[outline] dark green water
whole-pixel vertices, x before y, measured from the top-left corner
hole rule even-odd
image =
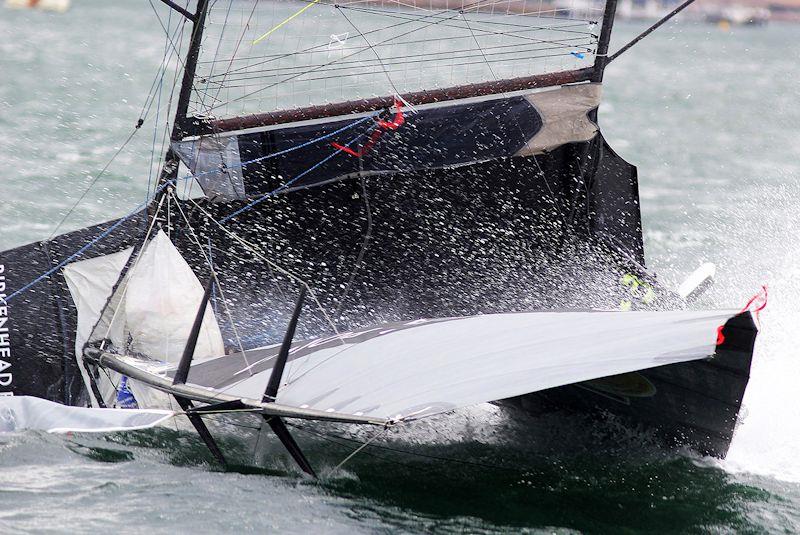
[[[270,443],[256,455],[244,429],[225,434],[224,443],[240,464],[258,464],[262,468],[220,473],[192,433],[165,429],[104,437],[22,435],[0,436],[0,532],[276,532],[403,532],[768,533],[800,533],[800,405],[796,401],[800,360],[792,332],[800,319],[800,244],[798,240],[800,83],[799,27],[778,25],[725,32],[704,25],[670,25],[609,68],[600,122],[611,144],[639,168],[648,262],[671,283],[704,260],[719,264],[718,283],[707,299],[708,306],[737,306],[767,282],[771,292],[741,426],[725,462],[660,449],[645,433],[624,429],[613,422],[593,423],[576,418],[513,419],[495,407],[479,407],[381,438],[338,471],[330,471],[356,447],[347,429],[309,428],[296,432],[313,461],[325,475],[319,483],[302,479]],[[0,10],[0,167],[3,171],[0,248],[45,238],[132,129],[163,54],[163,35],[146,2],[79,0],[66,15]],[[153,131],[150,123],[137,137],[64,226],[66,230],[122,214],[145,198]],[[642,27],[620,23],[616,40],[623,41]]]

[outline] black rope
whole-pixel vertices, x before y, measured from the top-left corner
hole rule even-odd
[[[477,57],[473,54],[462,56],[457,55],[469,52],[483,52],[485,56],[506,55],[524,52],[535,52],[551,50],[573,50],[584,45],[593,44],[580,42],[548,47],[536,47],[541,43],[520,43],[490,46],[489,47],[439,52],[429,52],[421,54],[394,56],[388,58],[393,65],[411,63],[441,61],[443,59],[431,56],[446,56],[446,60],[457,59],[467,59]],[[248,80],[259,80],[265,77],[275,77],[293,70],[305,70],[312,65],[300,65],[292,67],[263,69],[250,71],[227,79],[232,82]],[[371,69],[374,65],[370,64],[374,59],[338,62],[336,67],[325,69],[319,72],[329,72],[352,69],[352,65],[365,69]],[[486,54],[485,51],[513,48],[513,50]],[[207,83],[223,84],[224,80],[220,82],[209,78]],[[412,61],[396,61],[396,60],[412,59]],[[265,73],[280,73],[272,75],[265,75]],[[464,38],[473,38],[468,36]]]
[[[245,56],[213,60],[213,63],[224,62],[234,62],[273,58],[280,59],[289,56],[299,56],[305,54],[313,54],[321,52],[317,49],[328,45],[315,45],[315,46],[302,50],[277,54],[268,54],[256,56]],[[445,36],[434,38],[419,39],[403,41],[402,45],[445,41],[449,40],[470,39],[470,35],[461,35],[457,36]],[[583,34],[579,37],[572,37],[560,39],[553,39],[556,43],[564,41],[576,40],[590,38],[597,39],[593,32],[573,32]],[[389,29],[396,26],[392,26],[366,32],[368,34],[385,29]],[[393,43],[388,44],[376,44],[372,46],[397,46]],[[207,64],[212,63],[212,60],[198,61],[199,64]],[[529,28],[525,30],[519,30],[515,33],[524,33],[530,30]],[[236,71],[243,69],[237,67]],[[248,68],[255,65],[247,65]],[[214,76],[223,76],[221,74]],[[364,49],[368,48],[365,45]]]
[[[509,62],[528,61],[532,59],[538,59],[548,57],[566,57],[572,55],[563,53],[561,54],[552,54],[544,55],[524,56],[505,59],[504,62]],[[304,78],[303,81],[311,81],[335,79],[341,79],[346,77],[341,75],[332,75],[328,76],[321,76],[308,78]],[[456,67],[480,64],[485,64],[483,59],[470,62],[464,62],[448,64],[448,67]],[[272,84],[262,89],[268,89],[284,83],[286,79]],[[226,86],[229,88],[248,87],[248,84],[234,85]],[[363,77],[365,73],[361,72],[346,76]],[[405,69],[395,69],[388,72],[393,73],[405,72]],[[250,94],[233,100],[245,100],[245,96],[253,96]],[[303,76],[303,72],[295,76],[294,78]]]

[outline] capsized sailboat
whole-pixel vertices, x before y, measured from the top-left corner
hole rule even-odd
[[[217,458],[226,461],[204,416],[245,412],[259,414],[305,472],[314,471],[283,421],[288,418],[391,427],[490,400],[534,412],[550,408],[611,412],[654,427],[665,438],[723,457],[730,443],[748,376],[757,329],[753,317],[765,295],[740,310],[691,310],[690,301],[709,280],[705,271],[678,293],[662,287],[645,267],[636,169],[611,149],[596,124],[604,70],[612,60],[691,2],[687,2],[613,56],[608,51],[617,2],[594,3],[567,12],[547,3],[467,2],[448,6],[393,2],[196,2],[190,9],[162,0],[181,21],[177,28],[165,27],[170,44],[188,26],[190,33],[169,147],[148,201],[125,217],[1,253],[0,387],[6,395],[31,396],[102,411],[114,407],[165,409],[175,401]],[[285,33],[300,24],[299,40]]]

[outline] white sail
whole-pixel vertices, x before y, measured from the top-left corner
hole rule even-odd
[[[127,325],[132,340],[130,349],[170,363],[177,363],[182,354],[204,292],[203,287],[192,270],[164,232],[160,230],[144,250],[128,282],[124,305]],[[197,361],[224,354],[224,344],[220,330],[211,307],[207,307],[193,359]]]
[[[708,358],[715,353],[717,329],[736,313],[732,311],[706,311],[626,312],[585,311],[515,313],[420,321],[381,327],[342,335],[343,341],[335,337],[293,344],[276,402],[286,406],[385,419],[415,419],[462,407],[516,396],[565,385],[675,363]],[[259,351],[247,352],[252,366],[231,372],[231,356],[196,365],[188,380],[200,386],[215,388],[229,395],[260,400],[266,386],[277,347],[264,349],[260,363],[252,364]],[[225,374],[239,382],[218,384],[219,367],[229,367]]]
[[[79,432],[95,432],[100,433],[118,431],[128,431],[153,427],[173,416],[173,411],[161,410],[105,409],[68,406],[29,396],[0,396],[0,433],[33,430],[54,433]]]

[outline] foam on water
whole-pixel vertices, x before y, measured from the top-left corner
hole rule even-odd
[[[750,380],[745,397],[741,424],[737,430],[727,459],[723,466],[732,470],[754,472],[800,483],[800,456],[797,451],[800,444],[800,398],[798,398],[800,377],[800,354],[797,331],[800,320],[797,297],[800,293],[800,257],[795,250],[782,265],[775,266],[776,275],[772,280],[769,305],[762,315],[762,330],[759,336]]]

